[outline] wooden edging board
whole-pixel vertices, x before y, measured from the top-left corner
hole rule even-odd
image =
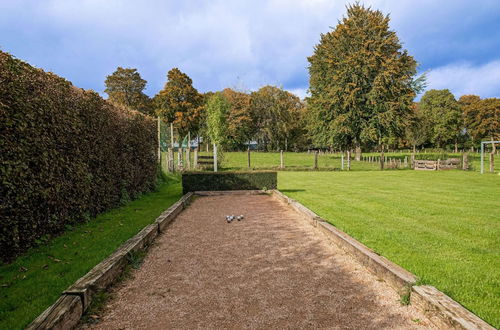
[[[165,211],[151,224],[146,226],[138,233],[123,244],[111,255],[93,268],[85,275],[78,280],[62,293],[61,297],[34,320],[26,329],[70,329],[77,325],[81,317],[89,306],[95,293],[105,289],[115,281],[121,274],[127,265],[130,255],[137,252],[146,250],[157,236],[158,234],[162,232],[189,203],[194,195],[193,193],[187,193]]]
[[[401,295],[409,295],[411,304],[415,305],[420,310],[436,325],[441,328],[474,329],[494,329],[494,328],[451,298],[432,286],[415,286],[418,278],[413,274],[380,255],[332,225],[295,200],[288,197],[278,190],[273,190],[272,195],[278,200],[287,204],[310,221],[316,227],[326,235],[330,240],[352,256],[370,271],[386,282]]]

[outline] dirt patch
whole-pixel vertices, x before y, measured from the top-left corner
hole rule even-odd
[[[338,248],[327,241],[324,236],[292,210],[267,195],[230,195],[197,198],[156,241],[148,253],[141,268],[133,271],[132,278],[117,286],[112,293],[113,298],[108,302],[98,324],[84,326],[97,329],[246,328],[410,328],[431,327],[429,321],[412,306],[401,306],[399,297],[387,284],[370,274],[360,265]],[[226,223],[225,215],[245,215],[245,220]]]

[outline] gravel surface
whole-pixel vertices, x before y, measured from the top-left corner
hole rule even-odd
[[[141,268],[132,272],[132,276],[112,289],[111,298],[106,304],[98,323],[83,325],[82,328],[107,329],[161,329],[280,328],[339,328],[346,329],[415,328],[432,327],[427,319],[411,306],[402,306],[396,293],[385,283],[371,274],[339,248],[327,241],[323,234],[285,205],[266,195],[227,195],[225,196],[198,197],[155,242],[148,253]],[[226,215],[245,215],[244,220],[226,223]]]

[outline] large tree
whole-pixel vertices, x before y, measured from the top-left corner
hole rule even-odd
[[[345,150],[358,147],[365,143],[376,143],[381,149],[386,138],[402,135],[405,121],[411,111],[412,104],[421,80],[414,80],[417,63],[402,47],[396,33],[389,28],[389,17],[378,11],[359,4],[355,4],[347,7],[347,16],[342,19],[332,31],[322,35],[319,44],[315,47],[314,54],[309,58],[310,88],[311,96],[308,101],[312,117],[310,128],[315,144],[327,146],[335,145]]]
[[[229,88],[222,90],[222,94],[231,105],[231,107],[228,118],[228,129],[227,133],[230,143],[233,148],[240,148],[251,139],[255,131],[255,127],[253,124],[253,120],[250,106],[251,104],[251,97],[249,94],[233,90]]]
[[[455,147],[455,152],[457,152],[459,139],[463,129],[463,123],[461,109],[453,94],[448,89],[440,90],[433,89],[426,92],[421,98],[420,105],[423,117],[428,124],[430,129],[430,140],[438,147],[443,148],[448,144],[454,143]]]
[[[280,149],[287,150],[291,144],[298,126],[301,125],[300,119],[302,115],[303,104],[297,96],[280,88],[273,86],[265,86],[255,92],[251,93],[251,110],[256,132],[255,136],[266,149]]]
[[[459,104],[462,110],[464,118],[465,126],[469,135],[470,135],[475,143],[483,139],[494,140],[500,139],[500,99],[496,98],[490,98],[481,100],[479,96],[473,95],[464,95],[459,100]]]
[[[105,81],[106,89],[104,90],[109,96],[108,100],[113,103],[123,105],[135,110],[152,115],[151,99],[143,92],[147,84],[146,80],[142,79],[136,68],[126,68],[118,67],[114,73],[108,76]]]
[[[189,76],[181,72],[178,68],[173,68],[168,72],[167,77],[168,80],[164,87],[154,98],[154,104],[159,115],[169,122],[173,122],[177,129],[181,137],[184,137],[190,132],[194,134],[198,133],[203,115],[203,104],[204,98],[192,85],[192,81]]]

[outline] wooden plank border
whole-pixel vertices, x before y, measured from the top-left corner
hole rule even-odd
[[[484,329],[493,330],[494,328],[451,298],[432,286],[415,286],[418,278],[413,274],[380,255],[332,225],[298,202],[285,195],[277,189],[272,191],[272,196],[278,200],[288,205],[297,212],[305,217],[316,227],[327,236],[327,238],[352,256],[370,271],[385,281],[401,295],[409,295],[410,303],[429,317],[430,321],[440,328],[471,329]]]
[[[194,195],[193,193],[187,193],[165,211],[151,224],[146,226],[138,233],[124,243],[108,257],[97,265],[63,292],[60,298],[35,319],[27,328],[31,330],[38,329],[71,329],[77,325],[82,315],[91,304],[93,296],[98,292],[104,290],[117,280],[124,270],[129,261],[128,260],[131,254],[147,250],[158,234],[165,230],[170,223],[175,219],[180,212],[188,206]]]

